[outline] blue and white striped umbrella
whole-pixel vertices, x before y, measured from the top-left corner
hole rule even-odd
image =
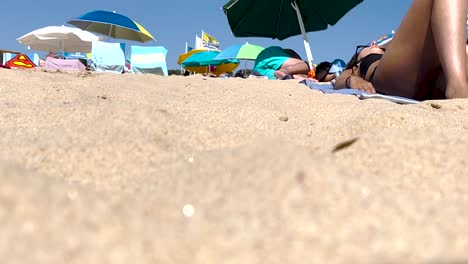
[[[145,42],[155,40],[154,38],[145,28],[135,21],[126,16],[114,12],[100,10],[87,13],[79,17],[67,22],[68,23],[86,31],[102,34],[113,38],[131,40],[139,42]]]

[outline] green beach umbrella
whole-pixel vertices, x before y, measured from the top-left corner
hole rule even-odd
[[[255,60],[260,52],[265,48],[263,47],[247,43],[243,44],[237,45],[233,45],[221,51],[214,59],[229,59],[250,60]]]
[[[226,15],[231,29],[235,37],[265,37],[275,39],[283,40],[291,36],[302,35],[310,67],[312,70],[313,59],[306,33],[307,32],[317,31],[326,29],[330,25],[334,25],[349,11],[364,0],[229,0],[222,8]]]
[[[215,57],[214,56],[214,60],[222,60],[231,59],[244,60],[244,72],[247,68],[247,62],[248,60],[253,61],[255,60],[260,52],[264,50],[264,47],[247,43],[242,44],[234,45],[233,45],[223,50]]]

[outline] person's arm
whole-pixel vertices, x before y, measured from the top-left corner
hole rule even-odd
[[[346,81],[348,77],[352,76],[352,72],[351,69],[346,69],[348,70],[344,70],[335,80],[334,90],[335,89],[339,89],[352,88],[346,86]],[[349,79],[348,81],[348,86],[349,84]]]
[[[351,69],[347,69],[337,78],[335,84],[334,89],[342,89],[349,88],[356,89],[364,91],[371,93],[376,93],[375,89],[371,83],[367,81],[360,77],[353,75],[352,71]]]

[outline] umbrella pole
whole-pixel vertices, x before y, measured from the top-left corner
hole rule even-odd
[[[247,67],[247,60],[244,60],[244,75],[243,73],[244,77],[246,77]]]
[[[60,46],[62,58],[62,59],[66,58],[64,56],[64,40],[62,39],[60,43],[61,43]]]
[[[292,6],[295,10],[297,15],[300,28],[303,37],[304,43],[304,44],[308,60],[309,67],[310,69],[314,69],[313,66],[313,58],[312,54],[308,40],[305,30],[304,25],[300,11],[295,0],[291,4]]]
[[[110,43],[111,34],[113,25],[111,23],[108,36],[108,40]]]

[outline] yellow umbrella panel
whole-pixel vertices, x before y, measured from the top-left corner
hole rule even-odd
[[[191,66],[184,67],[185,70],[196,73],[211,73],[217,76],[221,75],[221,74],[229,72],[233,72],[238,66],[240,64],[232,63],[225,63],[227,64],[222,64],[215,66],[195,66],[189,67]],[[214,70],[209,68],[210,67],[214,68]]]
[[[177,62],[179,65],[189,57],[196,53],[204,51],[207,51],[207,49],[193,49],[188,52],[180,55],[179,54],[179,58]]]

